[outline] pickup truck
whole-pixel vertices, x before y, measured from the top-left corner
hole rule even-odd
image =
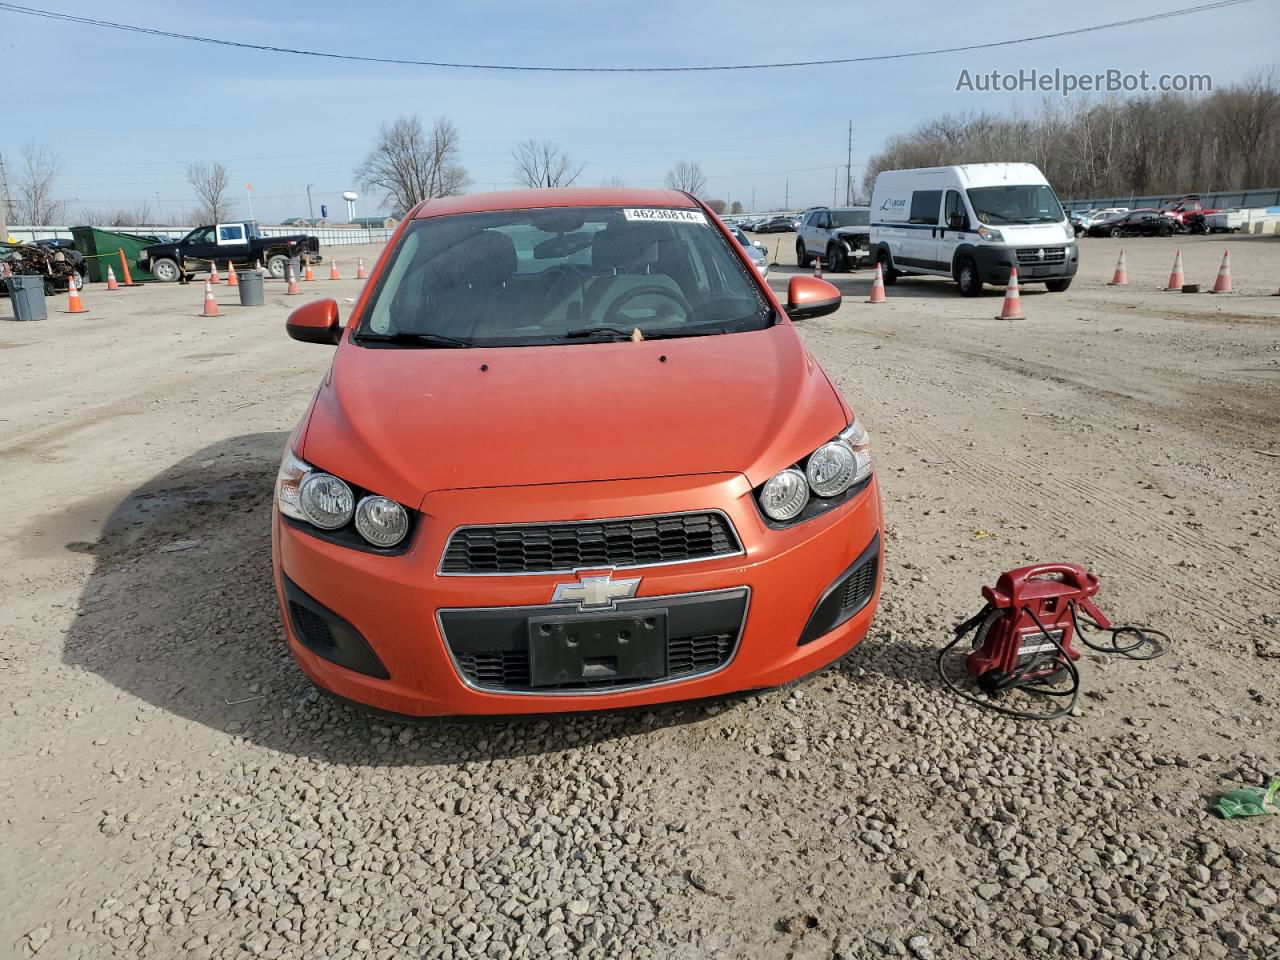
[[[227,260],[239,267],[250,267],[256,262],[261,262],[275,279],[284,279],[287,261],[292,257],[306,258],[313,263],[320,261],[318,239],[301,234],[265,237],[257,221],[240,221],[197,227],[178,241],[153,244],[140,251],[137,260],[137,265],[164,282],[173,282],[209,268],[211,260],[224,267]]]
[[[1219,208],[1206,208],[1202,203],[1200,197],[1194,195],[1185,197],[1161,208],[1161,212],[1177,221],[1180,227],[1195,233],[1203,233],[1207,231],[1204,225],[1204,218],[1212,214],[1219,212]]]

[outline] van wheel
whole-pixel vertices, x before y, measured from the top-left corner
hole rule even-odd
[[[983,284],[973,258],[965,257],[956,264],[955,279],[962,295],[969,297],[976,296],[982,292]]]
[[[832,244],[827,247],[824,263],[827,265],[827,269],[832,272],[843,272],[847,270],[846,257],[842,249],[837,244]]]
[[[895,284],[899,276],[898,272],[893,268],[891,258],[887,249],[881,249],[877,257],[877,264],[880,265],[883,282],[887,287]]]
[[[1049,292],[1057,293],[1067,290],[1071,284],[1073,278],[1066,278],[1046,281],[1046,287]]]
[[[813,258],[807,254],[803,240],[798,240],[796,244],[796,253],[797,263],[801,268],[810,266]]]

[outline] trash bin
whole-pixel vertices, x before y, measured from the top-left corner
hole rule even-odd
[[[37,275],[12,275],[6,278],[5,282],[12,304],[15,321],[38,321],[47,319],[44,286],[44,277]]]
[[[248,270],[238,275],[239,281],[238,285],[240,302],[241,306],[255,306],[264,304],[263,272],[256,270]]]

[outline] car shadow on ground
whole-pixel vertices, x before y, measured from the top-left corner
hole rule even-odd
[[[66,549],[93,555],[95,561],[64,642],[63,662],[90,672],[161,710],[274,750],[342,763],[413,764],[451,763],[548,753],[706,719],[734,700],[600,714],[529,718],[401,721],[322,697],[302,675],[287,652],[271,579],[270,508],[274,477],[287,433],[261,433],[222,440],[160,472],[114,507],[96,543],[67,543]]]

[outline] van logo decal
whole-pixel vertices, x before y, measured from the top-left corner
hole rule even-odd
[[[905,208],[906,204],[905,198],[901,199],[886,198],[879,209],[884,210]]]

